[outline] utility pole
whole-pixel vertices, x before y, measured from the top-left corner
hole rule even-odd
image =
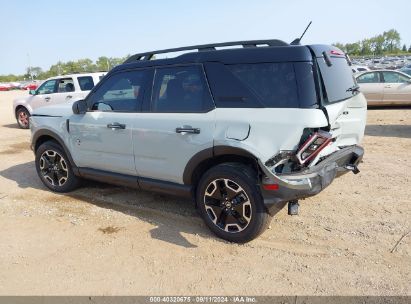
[[[28,63],[28,70],[29,76],[31,80],[32,82],[33,80],[33,76],[31,72],[31,66],[30,57],[29,53],[27,53]]]

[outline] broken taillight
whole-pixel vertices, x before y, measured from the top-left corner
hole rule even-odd
[[[332,136],[330,133],[320,130],[310,136],[301,146],[297,151],[296,156],[300,164],[306,164],[310,161],[324,148],[332,141]]]

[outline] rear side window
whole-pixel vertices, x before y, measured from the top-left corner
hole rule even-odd
[[[248,87],[258,98],[262,105],[269,108],[288,108],[311,107],[316,105],[317,101],[312,65],[311,63],[303,62],[299,63],[270,63],[248,64],[231,65],[230,68],[234,75],[238,77],[244,85]]]
[[[156,112],[171,113],[176,112],[187,113],[206,112],[213,108],[213,104],[209,90],[205,80],[203,71],[200,65],[193,66],[186,66],[167,68],[160,68],[156,70],[152,98],[152,112]]]
[[[58,88],[57,92],[59,93],[63,93],[74,92],[75,90],[74,83],[72,78],[66,78],[62,79],[59,79]]]
[[[332,103],[344,100],[350,98],[355,94],[358,94],[358,91],[349,89],[354,88],[357,84],[347,60],[344,56],[339,57],[335,56],[329,56],[331,66],[328,65],[323,57],[317,58],[317,60],[327,95],[327,100],[324,102]]]
[[[78,77],[78,80],[80,88],[83,91],[87,91],[91,90],[94,86],[94,82],[92,77],[90,76],[81,76],[83,77]]]

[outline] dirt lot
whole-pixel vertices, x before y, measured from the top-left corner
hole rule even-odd
[[[210,233],[196,213],[191,202],[166,196],[89,182],[82,188],[67,195],[52,194],[43,187],[35,173],[33,152],[29,149],[29,131],[17,128],[11,109],[12,99],[23,92],[0,92],[0,294],[39,295],[115,295],[124,294],[147,295],[157,294],[180,295],[286,295],[290,294],[313,295],[411,295],[411,235],[405,236],[392,253],[391,251],[402,236],[411,230],[411,109],[386,109],[370,110],[364,143],[366,153],[359,175],[348,174],[336,181],[320,195],[302,202],[299,216],[288,216],[285,209],[274,218],[269,229],[258,239],[245,245],[238,245],[219,240]]]

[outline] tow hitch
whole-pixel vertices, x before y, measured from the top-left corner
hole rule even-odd
[[[356,174],[360,173],[360,171],[356,165],[353,165],[349,164],[345,166],[345,169],[352,171],[355,175]]]

